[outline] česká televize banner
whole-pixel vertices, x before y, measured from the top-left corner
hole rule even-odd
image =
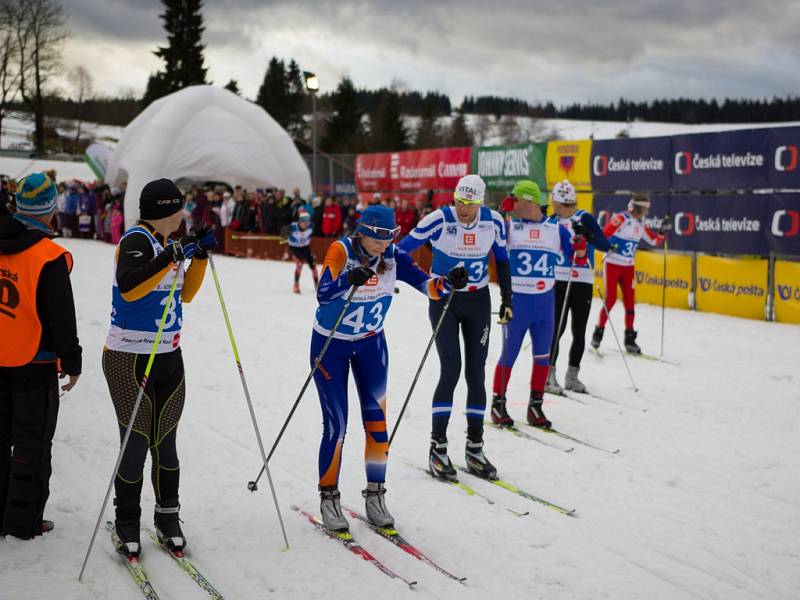
[[[453,190],[461,177],[470,173],[471,147],[460,147],[390,153],[360,154],[356,159],[355,172],[357,189],[362,192],[391,191]]]
[[[772,251],[780,255],[800,256],[800,193],[780,194],[746,194],[719,196],[714,195],[656,196],[651,197],[651,210],[644,223],[653,230],[661,229],[664,214],[672,215],[673,229],[669,237],[669,248],[676,250],[739,255],[765,255]],[[594,214],[603,227],[612,215],[627,209],[628,195],[594,195]]]
[[[748,190],[769,188],[771,168],[770,144],[771,128],[672,136],[672,189],[677,191],[724,190]]]
[[[770,129],[770,154],[769,158],[771,162],[770,181],[770,187],[778,189],[789,189],[800,190],[800,127],[784,127]]]
[[[671,184],[671,159],[672,137],[655,137],[611,140],[597,140],[592,143],[591,181],[593,190],[610,192],[622,190],[635,191],[669,191]]]
[[[516,182],[522,179],[530,179],[537,183],[542,191],[546,191],[545,162],[547,143],[530,143],[501,146],[477,146],[472,148],[471,161],[471,173],[480,175],[486,183],[488,190],[510,192]]]

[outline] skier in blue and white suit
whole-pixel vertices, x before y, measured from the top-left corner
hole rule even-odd
[[[394,294],[396,279],[402,280],[433,299],[438,299],[465,285],[467,276],[463,268],[450,268],[445,276],[431,278],[417,266],[408,254],[394,245],[393,240],[399,231],[391,209],[375,204],[363,212],[355,234],[334,242],[327,251],[317,292],[318,307],[312,333],[310,360],[314,364],[344,308],[351,289],[355,288],[352,299],[314,376],[323,415],[323,434],[319,455],[319,485],[323,523],[331,531],[345,531],[350,526],[341,511],[338,484],[342,449],[346,430],[348,407],[348,372],[352,369],[359,397],[366,438],[365,454],[367,487],[362,493],[366,501],[367,518],[378,527],[393,527],[394,519],[386,508],[384,483],[389,448],[386,421],[386,398],[388,354],[383,325]]]
[[[511,318],[511,281],[507,254],[505,225],[500,214],[482,205],[485,193],[485,183],[478,175],[467,175],[460,180],[454,193],[455,205],[442,207],[423,218],[409,235],[400,242],[399,247],[410,252],[427,242],[431,243],[433,255],[431,275],[440,275],[457,266],[465,267],[469,277],[467,285],[454,297],[444,318],[436,340],[436,346],[440,361],[440,378],[433,397],[431,444],[429,454],[429,469],[434,476],[455,481],[456,474],[447,452],[447,429],[453,403],[453,394],[460,376],[461,366],[459,331],[463,334],[465,351],[465,375],[467,383],[467,432],[466,455],[467,468],[476,475],[490,479],[496,477],[497,471],[483,453],[483,429],[486,404],[485,373],[491,318],[491,306],[489,290],[489,255],[493,253],[501,292],[500,318],[502,322]],[[446,303],[432,298],[429,304],[429,317],[434,328],[442,313]]]

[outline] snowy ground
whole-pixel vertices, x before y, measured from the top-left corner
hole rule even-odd
[[[493,506],[434,480],[398,459],[425,464],[429,429],[429,405],[439,360],[432,354],[391,452],[387,500],[402,533],[451,570],[469,577],[466,587],[457,585],[355,523],[352,530],[360,541],[395,570],[420,582],[415,592],[380,573],[310,527],[287,507],[293,503],[317,512],[316,455],[322,420],[312,385],[271,464],[292,548],[282,553],[282,540],[268,488],[251,495],[245,485],[260,468],[258,451],[210,276],[194,303],[186,307],[182,344],[187,370],[188,398],[179,434],[184,528],[194,557],[227,598],[365,598],[386,597],[600,599],[792,599],[800,597],[800,375],[797,367],[799,327],[669,309],[665,356],[679,366],[632,358],[630,363],[641,392],[633,393],[610,335],[604,343],[606,357],[585,356],[583,376],[590,388],[631,408],[587,397],[584,403],[550,397],[546,407],[557,428],[621,453],[613,456],[579,446],[570,454],[498,431],[487,430],[487,452],[504,478],[527,490],[578,510],[575,518],[562,516],[489,484],[463,479],[498,502]],[[56,531],[34,541],[0,540],[0,599],[140,598],[101,530],[82,585],[75,581],[118,450],[114,415],[100,367],[100,354],[108,322],[113,247],[93,242],[65,240],[76,259],[73,277],[86,367],[78,387],[63,398],[55,443],[51,498],[46,515],[56,522]],[[303,296],[290,293],[292,265],[221,257],[217,264],[265,442],[272,442],[307,373],[309,332],[315,304],[307,271],[303,276]],[[430,333],[423,297],[403,285],[386,323],[390,350],[390,427],[394,422]],[[353,399],[341,483],[344,503],[360,508],[363,483],[363,435]],[[163,598],[204,598],[200,590],[145,539],[144,560]],[[658,351],[660,309],[642,305],[637,312],[641,344],[647,351]],[[512,415],[523,420],[530,358],[523,356],[511,381]],[[460,385],[450,431],[452,454],[462,462],[464,388]],[[493,330],[487,380],[500,350],[499,330]],[[149,519],[153,493],[145,483],[144,513]],[[514,517],[505,507],[531,513]]]

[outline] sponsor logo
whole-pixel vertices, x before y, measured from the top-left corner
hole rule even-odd
[[[655,157],[645,158],[619,158],[609,157],[605,155],[598,155],[594,157],[592,167],[594,175],[600,177],[605,176],[609,173],[654,172],[660,171],[664,169],[664,161]]]
[[[776,148],[774,159],[774,166],[777,171],[794,171],[798,165],[798,147],[794,145],[783,145]]]
[[[650,285],[660,287],[665,286],[666,288],[685,289],[689,289],[690,285],[689,281],[680,278],[668,279],[665,280],[662,276],[648,274],[647,272],[636,270],[636,281],[638,285]]]
[[[537,239],[537,241],[540,237],[540,231],[537,229],[531,229],[529,232],[529,238],[532,239]]]
[[[771,227],[771,234],[777,237],[796,237],[800,232],[800,212],[792,210],[786,210],[782,209],[774,212]]]
[[[602,210],[598,212],[597,218],[597,222],[601,229],[608,223],[612,214],[611,211],[606,210]]]
[[[675,214],[674,223],[674,230],[677,235],[685,237],[698,233],[757,233],[761,231],[761,224],[759,220],[746,217],[734,218],[711,217],[705,218],[694,213],[686,212],[680,212]]]
[[[448,224],[446,228],[446,234],[448,235],[455,236],[457,233],[457,225],[453,224]]]
[[[514,223],[513,226],[513,228],[515,231],[519,231],[523,230],[524,227],[522,223]]]
[[[546,286],[545,282],[541,280],[540,280],[536,282],[536,288],[539,290],[543,290]]]
[[[570,143],[560,144],[556,146],[556,151],[559,155],[558,160],[559,167],[565,174],[569,175],[574,168],[577,155],[580,151],[580,147],[578,144]]]
[[[127,254],[133,255],[134,258],[139,258],[143,256],[143,252],[136,250],[132,250],[134,251],[126,251]]]
[[[390,179],[399,179],[400,177],[399,173],[400,165],[400,156],[396,153],[392,153],[390,157]]]
[[[761,167],[765,165],[764,155],[747,152],[743,154],[732,153],[728,154],[719,154],[703,155],[686,151],[680,151],[675,154],[674,161],[675,172],[680,175],[688,175],[694,171],[718,169],[743,168],[750,168]]]
[[[793,287],[789,285],[776,285],[779,297],[783,301],[790,301],[792,300],[800,302],[800,287]]]
[[[476,234],[472,233],[464,233],[464,236],[463,241],[465,246],[472,246],[476,245]]]
[[[439,162],[437,168],[437,173],[440,178],[455,178],[462,177],[468,174],[469,170],[469,165],[463,162],[457,163],[451,163]]]
[[[756,284],[751,284],[739,285],[732,283],[721,281],[707,277],[699,277],[698,279],[700,286],[702,292],[713,292],[736,296],[765,297],[765,288]]]
[[[478,158],[478,170],[477,174],[483,177],[524,177],[529,175],[529,147],[517,149],[486,151],[480,151]]]
[[[675,215],[674,222],[674,229],[676,234],[680,236],[689,236],[693,234],[695,230],[695,214],[680,212]]]
[[[373,287],[378,285],[379,280],[377,275],[373,274],[367,281],[364,285],[367,287]]]
[[[177,348],[180,342],[180,334],[178,331],[173,337],[172,342],[172,346],[173,348]]]

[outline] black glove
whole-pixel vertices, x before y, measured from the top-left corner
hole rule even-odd
[[[463,289],[468,284],[468,274],[466,270],[463,266],[458,266],[449,271],[446,276],[446,280],[452,289],[457,290]]]
[[[507,303],[506,300],[502,300],[499,310],[499,324],[506,324],[510,321],[513,316],[513,314],[510,299]]]
[[[672,230],[673,226],[670,215],[669,214],[665,214],[662,220],[661,233],[664,234]]]
[[[590,231],[587,229],[583,223],[579,221],[572,222],[572,229],[576,236],[581,236],[588,240],[591,235]]]
[[[187,259],[191,259],[198,252],[198,240],[196,236],[190,235],[171,242],[165,247],[164,252],[170,259],[173,263],[177,263]]]
[[[216,237],[211,227],[201,226],[194,229],[193,234],[198,239],[198,247],[195,253],[196,258],[206,259],[208,255],[208,251],[216,247],[217,243]]]
[[[347,280],[349,285],[358,287],[363,285],[375,274],[372,270],[364,266],[358,266],[347,272]]]

